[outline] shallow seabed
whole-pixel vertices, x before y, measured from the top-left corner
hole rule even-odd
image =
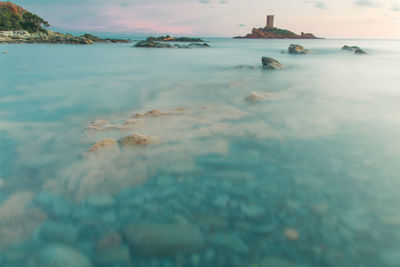
[[[312,50],[311,55],[295,56],[281,53],[293,40],[248,40],[210,39],[211,49],[139,49],[127,44],[81,46],[65,45],[1,45],[0,56],[0,267],[138,266],[165,267],[169,266],[352,267],[400,266],[400,104],[400,42],[364,40],[301,40],[295,41]],[[86,152],[94,143],[106,139],[117,140],[135,133],[143,135],[150,144],[127,146],[113,144]],[[262,55],[274,57],[286,66],[282,71],[269,71],[260,69]],[[344,44],[357,45],[370,53],[362,57],[340,49]],[[253,91],[266,97],[261,101],[245,101]]]

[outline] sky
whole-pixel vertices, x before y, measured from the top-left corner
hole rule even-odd
[[[297,33],[304,32],[310,32],[320,37],[333,38],[375,38],[400,39],[400,0],[14,0],[15,3],[44,18],[57,30],[70,31],[103,32],[170,34],[192,36],[232,37],[249,33],[253,27],[264,27],[267,13],[275,15],[275,27],[288,29]]]

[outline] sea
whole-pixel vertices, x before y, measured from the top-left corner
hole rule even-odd
[[[400,40],[267,40],[216,38],[205,38],[211,48],[175,49],[133,48],[134,43],[81,45],[19,44],[0,45],[0,267],[92,267],[96,266],[125,267],[223,266],[256,267],[400,267]],[[262,69],[261,57],[273,57],[285,66],[279,70]],[[306,55],[293,55],[286,53],[291,43],[302,45],[312,52]],[[368,53],[362,56],[341,49],[345,45],[356,45]]]

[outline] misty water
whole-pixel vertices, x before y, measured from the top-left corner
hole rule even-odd
[[[252,40],[208,39],[211,48],[187,49],[153,49],[133,48],[131,44],[99,44],[87,46],[63,45],[0,45],[0,266],[46,267],[99,266],[123,267],[128,266],[250,266],[255,267],[400,266],[400,89],[400,42],[364,40]],[[93,144],[102,140],[117,140],[135,133],[144,136],[149,143],[126,147],[118,143],[87,153]],[[286,66],[277,71],[261,70],[261,56],[272,56]],[[313,51],[310,55],[290,55],[282,52],[294,41]],[[369,55],[357,55],[340,49],[344,44],[361,46]],[[244,100],[254,92],[266,97],[260,101]]]

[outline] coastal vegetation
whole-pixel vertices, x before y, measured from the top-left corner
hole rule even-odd
[[[0,31],[11,31],[22,30],[27,31],[30,33],[44,32],[43,33],[47,32],[45,28],[50,26],[48,22],[39,16],[28,11],[10,2],[0,2]]]

